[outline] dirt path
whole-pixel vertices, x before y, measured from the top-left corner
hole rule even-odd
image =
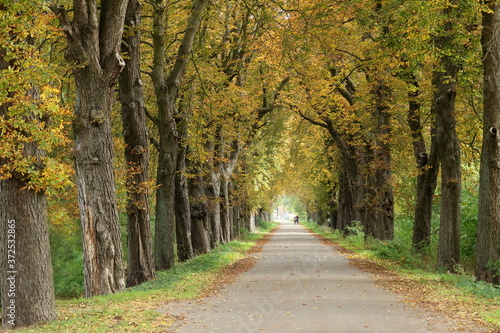
[[[463,331],[464,327],[459,328],[451,319],[442,318],[437,314],[420,311],[414,308],[409,309],[397,294],[391,293],[376,285],[372,274],[366,273],[350,265],[347,259],[333,248],[324,244],[302,226],[287,222],[282,222],[279,228],[256,256],[257,260],[253,267],[239,276],[236,280],[220,290],[218,294],[197,301],[170,303],[161,311],[179,320],[169,332],[188,333],[211,332],[235,333],[258,332],[266,331],[275,333],[304,332],[342,332],[393,333],[410,332],[415,333]],[[486,332],[478,327],[467,327],[466,332]]]

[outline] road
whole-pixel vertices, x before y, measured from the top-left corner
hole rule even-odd
[[[255,265],[221,290],[218,294],[199,301],[172,303],[160,311],[180,319],[169,332],[186,333],[212,332],[233,333],[265,332],[280,333],[300,332],[313,333],[339,332],[356,333],[447,332],[454,331],[453,321],[405,305],[400,297],[376,285],[373,276],[351,266],[346,258],[331,247],[324,245],[304,227],[290,222],[282,222],[269,241],[257,255],[258,259]],[[482,332],[479,328],[468,327],[467,332]]]

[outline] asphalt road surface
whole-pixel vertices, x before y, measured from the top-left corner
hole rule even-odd
[[[298,332],[311,333],[341,332],[352,333],[450,332],[455,327],[451,321],[434,314],[407,307],[399,296],[375,285],[373,276],[349,265],[348,260],[331,247],[324,245],[301,225],[295,225],[291,222],[282,222],[279,228],[264,246],[255,265],[221,290],[218,294],[198,301],[181,302],[169,304],[161,311],[179,319],[169,332],[188,333],[214,332],[231,333],[263,332],[282,333]],[[469,327],[466,332],[481,332],[480,328]]]

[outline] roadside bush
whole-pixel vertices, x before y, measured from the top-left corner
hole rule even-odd
[[[461,243],[461,255],[464,266],[469,267],[473,266],[475,259],[477,232],[478,206],[478,197],[468,192],[464,191],[462,195],[462,206]]]
[[[414,252],[410,243],[408,243],[400,239],[396,239],[389,241],[382,241],[371,239],[368,243],[368,249],[372,251],[376,257],[394,262],[406,269],[422,269],[425,265],[422,256]]]
[[[83,254],[79,235],[73,234],[67,234],[52,231],[50,236],[51,250],[54,275],[54,282],[55,294],[57,298],[75,298],[83,296]]]
[[[256,220],[256,227],[266,230],[270,230],[271,226],[275,225],[272,223],[274,222],[266,221],[266,220],[259,217],[257,217]]]

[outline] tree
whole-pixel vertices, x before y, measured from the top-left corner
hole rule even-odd
[[[410,83],[414,88],[409,90],[408,122],[413,140],[413,145],[414,155],[417,167],[417,178],[415,208],[412,242],[414,247],[417,251],[421,251],[429,246],[431,242],[431,222],[433,198],[437,186],[437,182],[439,167],[436,145],[436,139],[435,128],[432,129],[431,144],[430,152],[428,153],[427,146],[422,132],[423,126],[421,119],[421,106],[417,99],[419,94],[418,83],[412,78]]]
[[[428,247],[431,241],[431,220],[432,208],[437,181],[439,166],[436,145],[436,136],[434,125],[430,125],[431,131],[430,140],[427,137],[429,116],[426,100],[426,94],[428,70],[426,66],[429,61],[429,55],[431,51],[429,42],[430,32],[436,30],[437,12],[429,6],[435,6],[424,2],[395,1],[387,6],[390,17],[389,25],[390,27],[384,52],[390,52],[395,54],[395,64],[400,67],[395,71],[395,75],[406,85],[408,109],[406,117],[410,132],[411,140],[416,168],[416,178],[414,216],[413,241],[414,247],[418,252]],[[428,16],[428,20],[421,20],[423,15]],[[430,150],[428,146],[428,141],[430,141]]]
[[[155,274],[150,223],[149,198],[149,142],[142,83],[140,72],[140,44],[141,40],[140,27],[142,8],[141,2],[134,0],[129,0],[125,20],[126,30],[123,37],[122,50],[125,54],[125,67],[119,78],[119,90],[122,107],[121,111],[125,144],[125,157],[127,165],[127,183],[128,249],[128,263],[127,286],[134,286],[153,278]]]
[[[56,319],[53,277],[47,221],[47,201],[44,193],[38,192],[32,189],[25,189],[27,183],[21,178],[14,177],[6,180],[0,180],[0,203],[3,207],[0,211],[0,218],[4,221],[0,236],[1,247],[0,256],[2,262],[0,269],[2,280],[2,325],[4,329],[10,329]],[[26,155],[32,157],[42,153],[32,146],[25,150]]]
[[[68,169],[55,158],[53,150],[64,145],[66,141],[62,130],[67,120],[67,113],[59,105],[58,91],[54,82],[61,78],[57,71],[62,69],[49,63],[45,46],[60,35],[53,28],[50,15],[45,12],[41,4],[22,2],[14,2],[7,5],[0,4],[0,78],[0,265],[2,309],[2,329],[11,329],[56,319],[53,279],[48,227],[47,197],[50,192],[67,186]]]
[[[96,0],[74,0],[71,21],[67,10],[62,6],[51,5],[50,7],[58,16],[68,44],[66,59],[72,65],[76,86],[76,96],[73,125],[76,178],[82,230],[84,257],[85,294],[88,297],[120,291],[125,287],[125,278],[115,185],[113,140],[111,130],[111,114],[114,90],[120,73],[124,66],[120,51],[125,16],[128,0],[102,0],[99,5]]]
[[[188,147],[187,141],[189,136],[188,129],[191,111],[189,105],[184,105],[190,103],[183,103],[183,98],[181,99],[177,120],[177,129],[179,134],[178,151],[175,180],[176,195],[175,199],[176,205],[175,215],[176,225],[176,235],[178,260],[182,262],[190,259],[194,257],[194,252],[192,242],[192,223],[190,205],[189,190],[186,167],[186,159]]]
[[[500,157],[499,142],[500,134],[499,130],[500,122],[500,88],[498,84],[500,77],[499,61],[500,57],[500,36],[498,32],[500,28],[499,14],[500,6],[496,1],[485,1],[485,7],[482,13],[482,37],[481,42],[483,51],[484,89],[483,134],[483,143],[481,155],[478,224],[478,231],[476,253],[476,263],[475,274],[477,279],[500,285],[500,244],[499,240],[500,230],[500,171],[499,167]]]
[[[158,129],[159,137],[157,144],[159,155],[157,174],[156,209],[155,224],[155,265],[157,269],[168,269],[174,266],[175,260],[175,177],[177,165],[178,143],[178,136],[175,117],[176,113],[176,103],[179,97],[179,88],[190,56],[193,48],[193,43],[202,19],[204,10],[209,0],[196,0],[193,5],[193,9],[189,17],[186,30],[179,46],[177,54],[168,75],[165,75],[166,68],[165,49],[165,40],[167,7],[164,0],[156,0],[153,5],[153,65],[151,75],[154,87],[158,112],[157,116],[152,118]]]
[[[436,139],[439,159],[441,166],[441,198],[440,221],[438,252],[438,268],[452,272],[456,271],[456,265],[460,263],[460,227],[461,213],[460,209],[461,185],[460,146],[456,130],[456,108],[455,104],[457,92],[457,81],[459,66],[454,55],[450,51],[457,46],[454,42],[453,34],[455,27],[456,9],[447,4],[443,10],[444,20],[443,30],[434,39],[434,43],[438,52],[438,66],[433,74],[434,98],[433,109],[435,113]]]

